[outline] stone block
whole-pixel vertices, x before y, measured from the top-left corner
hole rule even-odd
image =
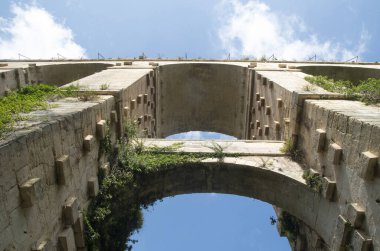
[[[257,101],[257,110],[260,111],[261,109],[261,102],[259,101]]]
[[[117,63],[114,65],[118,66],[122,66],[122,64],[121,63]]]
[[[317,151],[320,152],[322,152],[324,150],[326,141],[326,131],[325,131],[322,129],[317,129],[316,132]]]
[[[265,105],[265,98],[264,97],[260,97],[260,105],[264,107]]]
[[[150,92],[153,96],[154,92],[154,87],[150,87]]]
[[[264,135],[268,136],[269,134],[269,125],[265,125],[264,128]]]
[[[124,61],[124,63],[122,64],[127,65],[132,65],[134,63],[131,61]]]
[[[334,143],[330,144],[330,162],[335,165],[339,165],[341,161],[342,155],[342,149],[338,144]]]
[[[287,66],[287,64],[281,63],[279,63],[278,66],[280,68],[286,68]]]
[[[348,243],[348,242],[352,228],[349,222],[341,215],[338,216],[338,217],[333,244],[333,249],[331,250],[342,250],[342,247],[345,247]]]
[[[143,102],[146,104],[148,101],[148,94],[144,94],[143,97]]]
[[[263,77],[262,84],[264,86],[266,86],[268,81],[269,80],[265,77]]]
[[[139,116],[137,120],[138,124],[141,124],[143,121],[143,116]]]
[[[148,119],[148,115],[146,114],[142,117],[144,117],[144,121],[147,121]]]
[[[277,107],[280,108],[283,106],[283,102],[281,98],[277,98]]]
[[[256,136],[252,136],[251,139],[252,140],[256,140]]]
[[[114,111],[111,111],[111,116],[110,114],[111,120],[113,123],[117,123],[118,121],[117,111],[116,110],[112,110]]]
[[[135,109],[136,105],[136,99],[132,99],[130,102],[130,106],[132,110]]]
[[[74,234],[75,244],[77,248],[84,248],[85,246],[85,241],[84,230],[83,221],[82,217],[79,217],[73,226]]]
[[[19,189],[21,201],[21,206],[25,208],[33,206],[36,202],[37,201],[43,197],[43,192],[42,183],[40,178],[32,178],[27,181],[20,186]]]
[[[109,165],[109,163],[105,163],[101,165],[99,169],[100,169],[100,171],[103,176],[107,176],[108,175],[110,170]]]
[[[97,177],[91,177],[88,181],[88,193],[89,197],[93,198],[94,197],[96,196],[99,190],[99,186]]]
[[[106,136],[106,120],[99,120],[101,121],[97,122],[96,127],[96,132],[99,139],[104,139]]]
[[[67,228],[61,232],[58,236],[58,243],[57,243],[59,251],[75,251],[76,249],[74,235],[72,228]]]
[[[254,129],[254,122],[250,122],[250,129]]]
[[[358,251],[367,251],[371,250],[372,246],[372,239],[368,238],[364,233],[358,230],[354,230],[353,236],[352,239],[352,246],[353,250]]]
[[[266,106],[265,113],[266,115],[270,115],[271,113],[271,107],[270,106]]]
[[[257,74],[257,80],[261,80],[262,76],[261,74]]]
[[[78,201],[76,197],[70,197],[66,202],[64,206],[63,207],[63,217],[64,223],[66,226],[70,226],[74,224],[77,220],[79,217],[79,206]]]
[[[248,67],[250,68],[254,68],[257,67],[257,62],[251,62]]]
[[[274,82],[273,81],[269,81],[269,88],[273,88]]]
[[[95,141],[95,139],[93,135],[87,135],[84,139],[83,146],[85,150],[85,151],[89,152],[94,149]]]
[[[51,241],[49,240],[44,240],[42,241],[41,241],[37,244],[33,246],[31,250],[34,251],[48,251],[53,250],[53,245]]]
[[[28,66],[31,67],[36,67],[36,64],[34,63],[29,63]]]
[[[257,127],[257,132],[258,136],[262,136],[262,128],[261,127]]]
[[[55,160],[56,173],[57,177],[57,184],[60,185],[66,185],[68,181],[70,172],[70,166],[69,157],[68,155],[64,155]]]
[[[322,182],[322,188],[321,193],[322,191],[322,196],[326,199],[330,201],[332,201],[334,200],[334,196],[336,191],[336,183],[335,181],[331,181],[329,178],[325,177],[323,177]]]
[[[351,224],[354,228],[359,228],[361,227],[365,217],[365,210],[357,203],[350,203],[347,207],[347,219]]]
[[[260,101],[260,93],[256,93],[256,101]]]
[[[143,95],[144,94],[139,94],[137,97],[137,104],[141,104],[142,103]]]
[[[278,131],[280,131],[281,127],[280,122],[278,121],[274,121],[275,130]]]
[[[258,120],[255,121],[256,125],[256,128],[260,127],[260,121]]]
[[[251,113],[254,114],[255,114],[255,108],[253,106],[251,109]]]
[[[129,117],[130,111],[129,107],[127,106],[123,108],[123,111],[124,117]]]
[[[378,160],[378,156],[368,151],[360,153],[360,157],[358,162],[359,170],[359,176],[362,178],[366,180],[371,180],[373,179],[375,175],[375,171]]]
[[[158,65],[159,67],[159,63],[155,62],[149,62],[149,65],[157,67]]]

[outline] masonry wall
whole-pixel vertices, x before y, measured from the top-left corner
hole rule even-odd
[[[380,109],[375,106],[367,106],[360,102],[352,101],[322,100],[306,100],[304,108],[298,147],[305,153],[305,161],[310,167],[323,176],[325,180],[334,185],[334,194],[331,198],[332,203],[337,203],[342,216],[354,226],[352,236],[343,241],[348,245],[354,246],[358,245],[354,235],[360,235],[367,239],[372,239],[376,247],[380,247],[380,236],[377,229],[380,224],[380,163],[379,159],[380,149]],[[360,212],[362,219],[356,224],[352,218],[352,210],[353,206],[356,212]]]
[[[99,153],[100,135],[96,124],[102,120],[109,120],[111,112],[114,108],[114,100],[112,96],[105,96],[95,103],[82,102],[62,104],[61,108],[71,111],[61,112],[60,116],[34,127],[18,131],[5,142],[1,142],[0,151],[0,212],[0,250],[54,250],[60,246],[65,245],[70,249],[84,247],[83,225],[81,211],[86,208],[91,197],[96,194],[98,185],[97,174],[102,162]],[[58,114],[60,108],[56,108]],[[60,250],[68,250],[64,248]]]

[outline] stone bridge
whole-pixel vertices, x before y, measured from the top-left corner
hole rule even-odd
[[[27,85],[41,82],[60,86],[74,84],[81,87],[80,95],[86,95],[86,100],[73,97],[50,102],[55,105],[47,110],[31,112],[27,120],[15,125],[14,131],[4,136],[0,143],[0,250],[66,250],[85,249],[82,210],[86,209],[99,190],[98,173],[107,169],[108,163],[99,150],[101,140],[109,133],[113,144],[125,133],[123,123],[133,120],[147,138],[144,143],[163,145],[174,142],[154,139],[189,131],[212,131],[234,136],[241,140],[217,142],[229,153],[238,153],[239,157],[226,157],[222,160],[210,159],[189,168],[178,166],[152,174],[146,181],[146,189],[142,193],[156,193],[165,196],[198,192],[214,192],[241,195],[266,201],[298,218],[302,226],[302,243],[292,244],[295,250],[380,250],[380,172],[379,167],[380,141],[380,110],[378,106],[367,106],[360,102],[344,100],[341,94],[328,92],[318,87],[309,88],[304,78],[308,74],[324,74],[336,79],[349,79],[355,82],[370,77],[380,78],[380,67],[376,64],[355,65],[351,64],[270,63],[207,61],[198,62],[190,61],[99,61],[21,62],[0,62],[0,96]],[[302,165],[291,160],[278,149],[290,138],[304,157]],[[302,176],[305,169],[322,176],[322,192],[317,192],[308,186]],[[212,151],[204,141],[184,141],[182,152],[197,152]]]

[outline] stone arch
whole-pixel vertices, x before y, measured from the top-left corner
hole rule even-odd
[[[235,65],[211,63],[181,63],[160,66],[158,70],[158,80],[157,86],[159,95],[157,98],[157,137],[162,138],[177,133],[189,131],[214,131],[233,136],[237,138],[244,138],[246,119],[246,103],[248,98],[248,85],[247,78],[249,68]]]
[[[218,193],[238,195],[261,200],[283,209],[296,217],[313,229],[327,244],[331,243],[336,222],[337,209],[333,204],[322,198],[320,194],[306,186],[302,179],[296,175],[290,173],[297,164],[291,162],[287,159],[283,157],[273,157],[274,165],[270,168],[261,166],[262,157],[241,157],[237,158],[227,157],[222,161],[216,159],[212,159],[197,163],[189,163],[165,168],[152,172],[137,175],[138,190],[133,192],[125,192],[121,193],[121,198],[116,198],[115,201],[126,201],[130,200],[130,196],[136,196],[144,199],[142,201],[147,204],[163,198],[182,194],[199,193]],[[291,168],[285,166],[287,165],[293,166]]]

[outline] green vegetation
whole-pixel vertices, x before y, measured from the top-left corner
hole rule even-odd
[[[19,90],[9,93],[5,96],[0,98],[0,138],[2,138],[6,132],[11,131],[16,122],[28,119],[27,117],[22,114],[37,110],[42,110],[47,109],[53,106],[47,102],[52,101],[65,97],[74,95],[78,89],[76,86],[72,86],[64,88],[60,88],[53,86],[42,84],[37,84],[35,85],[29,85],[24,87]]]
[[[108,89],[110,85],[108,84],[101,84],[100,86],[100,90],[107,90]]]
[[[284,210],[278,220],[280,223],[281,229],[281,233],[286,234],[289,238],[290,240],[295,241],[296,241],[297,237],[299,234],[299,226],[298,219],[292,215],[285,211]]]
[[[378,104],[380,101],[380,79],[370,78],[366,80],[360,81],[357,85],[349,81],[341,81],[343,80],[335,81],[325,76],[308,76],[304,79],[311,83],[321,87],[327,91],[340,93],[346,96],[346,98],[355,100],[359,100],[367,104]]]
[[[224,157],[226,157],[227,154],[223,151],[228,147],[228,145],[224,146],[224,147],[214,141],[211,141],[211,147],[210,145],[206,145],[206,147],[212,150],[213,150],[213,157],[218,159],[219,161],[223,161]]]
[[[319,193],[321,193],[322,189],[322,183],[323,183],[321,175],[318,173],[313,173],[309,170],[306,170],[303,174],[303,176],[302,176],[305,180],[308,187]]]
[[[285,140],[284,144],[280,149],[281,152],[287,154],[289,154],[291,159],[295,161],[302,161],[303,156],[301,151],[298,149],[296,147],[292,139],[290,138],[289,138]]]

